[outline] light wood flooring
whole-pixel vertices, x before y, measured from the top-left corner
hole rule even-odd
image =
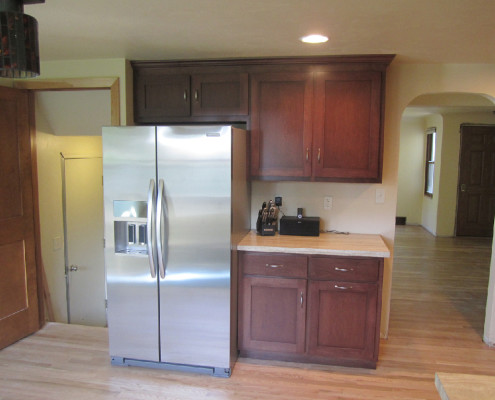
[[[397,230],[389,338],[382,341],[378,366],[376,370],[239,359],[230,379],[191,374],[130,367],[116,367],[109,365],[107,329],[50,323],[38,333],[0,351],[0,400],[54,399],[134,399],[242,399],[440,399],[433,382],[435,371],[495,375],[495,351],[482,342],[484,315],[492,239],[456,238],[435,238],[421,228],[398,226]]]

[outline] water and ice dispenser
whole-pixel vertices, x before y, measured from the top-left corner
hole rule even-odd
[[[115,200],[113,204],[114,228],[115,252],[122,254],[147,254],[147,201],[141,201]]]

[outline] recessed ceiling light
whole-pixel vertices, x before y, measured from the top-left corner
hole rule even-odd
[[[302,42],[307,43],[323,43],[328,41],[328,37],[321,35],[317,34],[313,34],[311,35],[305,36],[300,39]]]

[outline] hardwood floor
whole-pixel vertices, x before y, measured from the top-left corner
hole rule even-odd
[[[493,375],[495,370],[495,350],[482,343],[482,336],[491,247],[491,239],[456,238],[435,238],[419,227],[397,226],[389,339],[382,340],[377,370],[372,370],[254,360],[241,358],[235,366],[232,377],[228,379],[192,374],[140,368],[110,366],[106,329],[49,323],[42,331],[0,351],[0,400],[21,399],[134,399],[278,399],[440,399],[434,385],[434,372],[450,372]]]

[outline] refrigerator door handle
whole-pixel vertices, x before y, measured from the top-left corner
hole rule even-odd
[[[158,262],[160,274],[160,278],[163,279],[165,278],[165,262],[164,260],[165,256],[164,252],[165,248],[164,240],[165,240],[166,215],[163,215],[163,209],[165,204],[164,197],[164,180],[160,178],[158,188],[157,202],[156,219],[156,238],[157,244]]]
[[[156,203],[156,199],[155,194],[156,192],[154,179],[150,179],[150,183],[148,192],[147,209],[147,247],[148,255],[151,277],[156,279],[155,250],[155,238],[154,229],[153,229],[156,224],[155,217]]]

